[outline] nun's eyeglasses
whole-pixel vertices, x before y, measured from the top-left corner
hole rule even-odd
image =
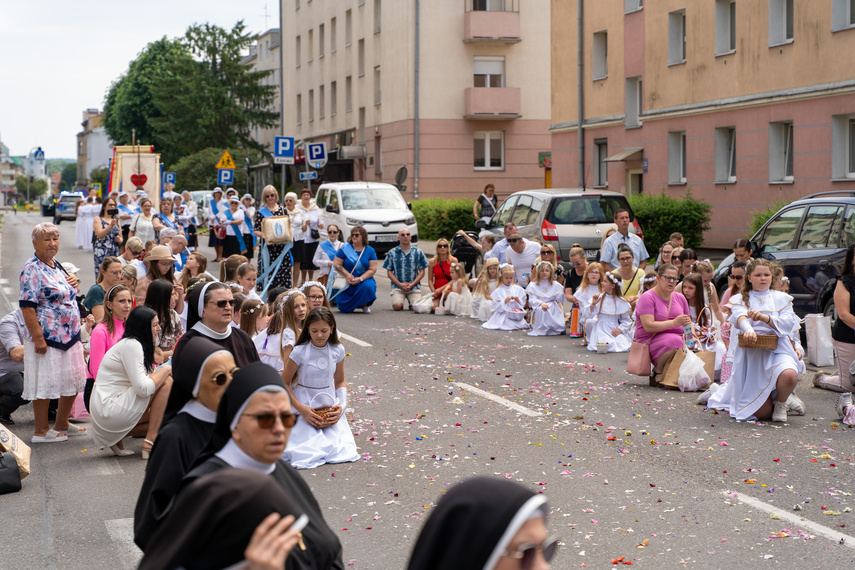
[[[241,415],[254,417],[258,424],[259,428],[264,429],[271,429],[274,427],[276,419],[278,416],[284,427],[289,428],[294,427],[297,421],[297,414],[289,412],[282,412],[278,414],[271,413],[253,414],[245,413]]]
[[[557,550],[559,539],[553,539],[549,542],[544,544],[534,545],[526,542],[514,551],[507,550],[502,556],[509,558],[520,560],[520,564],[521,568],[526,569],[533,567],[537,552],[540,551],[547,562],[551,561]]]

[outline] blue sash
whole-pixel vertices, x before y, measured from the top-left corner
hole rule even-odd
[[[238,241],[241,253],[247,253],[247,248],[244,241],[242,232],[240,230],[240,226],[235,225],[231,225],[234,233]],[[225,210],[225,215],[229,221],[235,221],[230,210]]]
[[[164,222],[168,227],[177,231],[177,229],[175,225],[164,215],[162,213],[158,213],[157,216],[160,220]]]
[[[268,207],[264,206],[258,210],[258,214],[259,213],[265,218],[271,217],[273,215],[271,211],[270,211]]]
[[[121,210],[125,213],[133,216],[136,212],[130,208],[130,207],[119,204],[118,207]]]
[[[331,241],[326,240],[321,243],[321,246],[332,262],[335,258],[337,251]]]
[[[257,278],[265,284],[259,296],[267,303],[267,292],[285,258],[290,255],[290,251],[293,245],[293,241],[285,243],[282,251],[271,266],[268,246],[266,242],[262,244],[259,254],[265,268],[264,272]]]

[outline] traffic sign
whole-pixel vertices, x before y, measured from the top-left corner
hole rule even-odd
[[[311,171],[307,172],[301,172],[299,173],[301,182],[302,181],[313,180],[318,178],[318,173],[314,171]]]
[[[176,182],[176,173],[174,172],[164,172],[163,175],[163,184],[175,184]]]
[[[306,149],[307,159],[313,168],[319,169],[326,165],[327,161],[327,150],[325,141],[320,143],[311,143],[306,145]]]
[[[34,159],[38,161],[44,161],[45,159],[45,154],[41,147],[38,147],[34,154]]]
[[[230,154],[228,150],[226,150],[221,157],[217,163],[216,166],[217,169],[228,169],[233,170],[235,167],[235,163]]]
[[[274,144],[274,164],[287,164],[291,165],[295,163],[294,152],[294,138],[292,137],[276,136]]]
[[[102,188],[102,184],[100,183],[93,183],[92,185],[92,189],[96,190],[96,194],[101,197]]]
[[[234,169],[227,169],[221,168],[218,169],[217,184],[220,185],[230,185],[234,183]]]

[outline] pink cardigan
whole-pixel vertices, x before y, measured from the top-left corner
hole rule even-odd
[[[108,350],[114,346],[122,337],[125,329],[125,322],[114,319],[115,334],[110,335],[105,324],[100,323],[95,326],[91,334],[90,343],[90,353],[88,367],[88,378],[95,379],[103,359]]]

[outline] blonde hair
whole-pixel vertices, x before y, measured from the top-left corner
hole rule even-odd
[[[454,273],[453,277],[460,280],[467,281],[466,277],[465,268],[462,264],[458,263],[452,263],[450,267]]]
[[[553,276],[558,266],[557,259],[558,255],[554,246],[550,244],[542,244],[541,247],[544,247],[552,251],[553,254],[551,262],[547,262],[552,265],[553,269]],[[537,256],[539,257],[535,261],[535,265],[539,264],[540,262],[544,261],[541,256]],[[584,255],[584,249],[583,251],[583,257]]]
[[[617,232],[617,227],[612,225],[605,231],[603,237],[601,241],[600,250],[602,251],[605,242],[608,237],[613,234]]]
[[[593,263],[589,264],[583,274],[582,281],[579,288],[586,287],[592,285],[589,280],[589,273],[594,270],[596,270],[599,272],[600,276],[599,282],[597,284],[598,288],[602,291],[602,283],[605,276],[605,272],[602,264],[598,262]]]
[[[585,251],[582,246],[578,243],[572,244],[569,252],[568,257],[572,258],[574,256],[578,256],[584,259],[586,256]],[[552,247],[551,245],[547,247]]]
[[[494,258],[486,261],[473,288],[475,295],[480,295],[486,299],[489,295],[489,285],[490,281],[489,274],[489,270],[492,266],[497,268],[497,276],[496,274],[497,282],[500,277],[498,270],[498,260]]]
[[[542,266],[549,268],[550,274],[548,280],[551,286],[555,281],[555,269],[551,262],[545,261],[541,261],[535,264],[535,277],[533,281],[539,284],[541,279],[540,276],[540,270]]]

